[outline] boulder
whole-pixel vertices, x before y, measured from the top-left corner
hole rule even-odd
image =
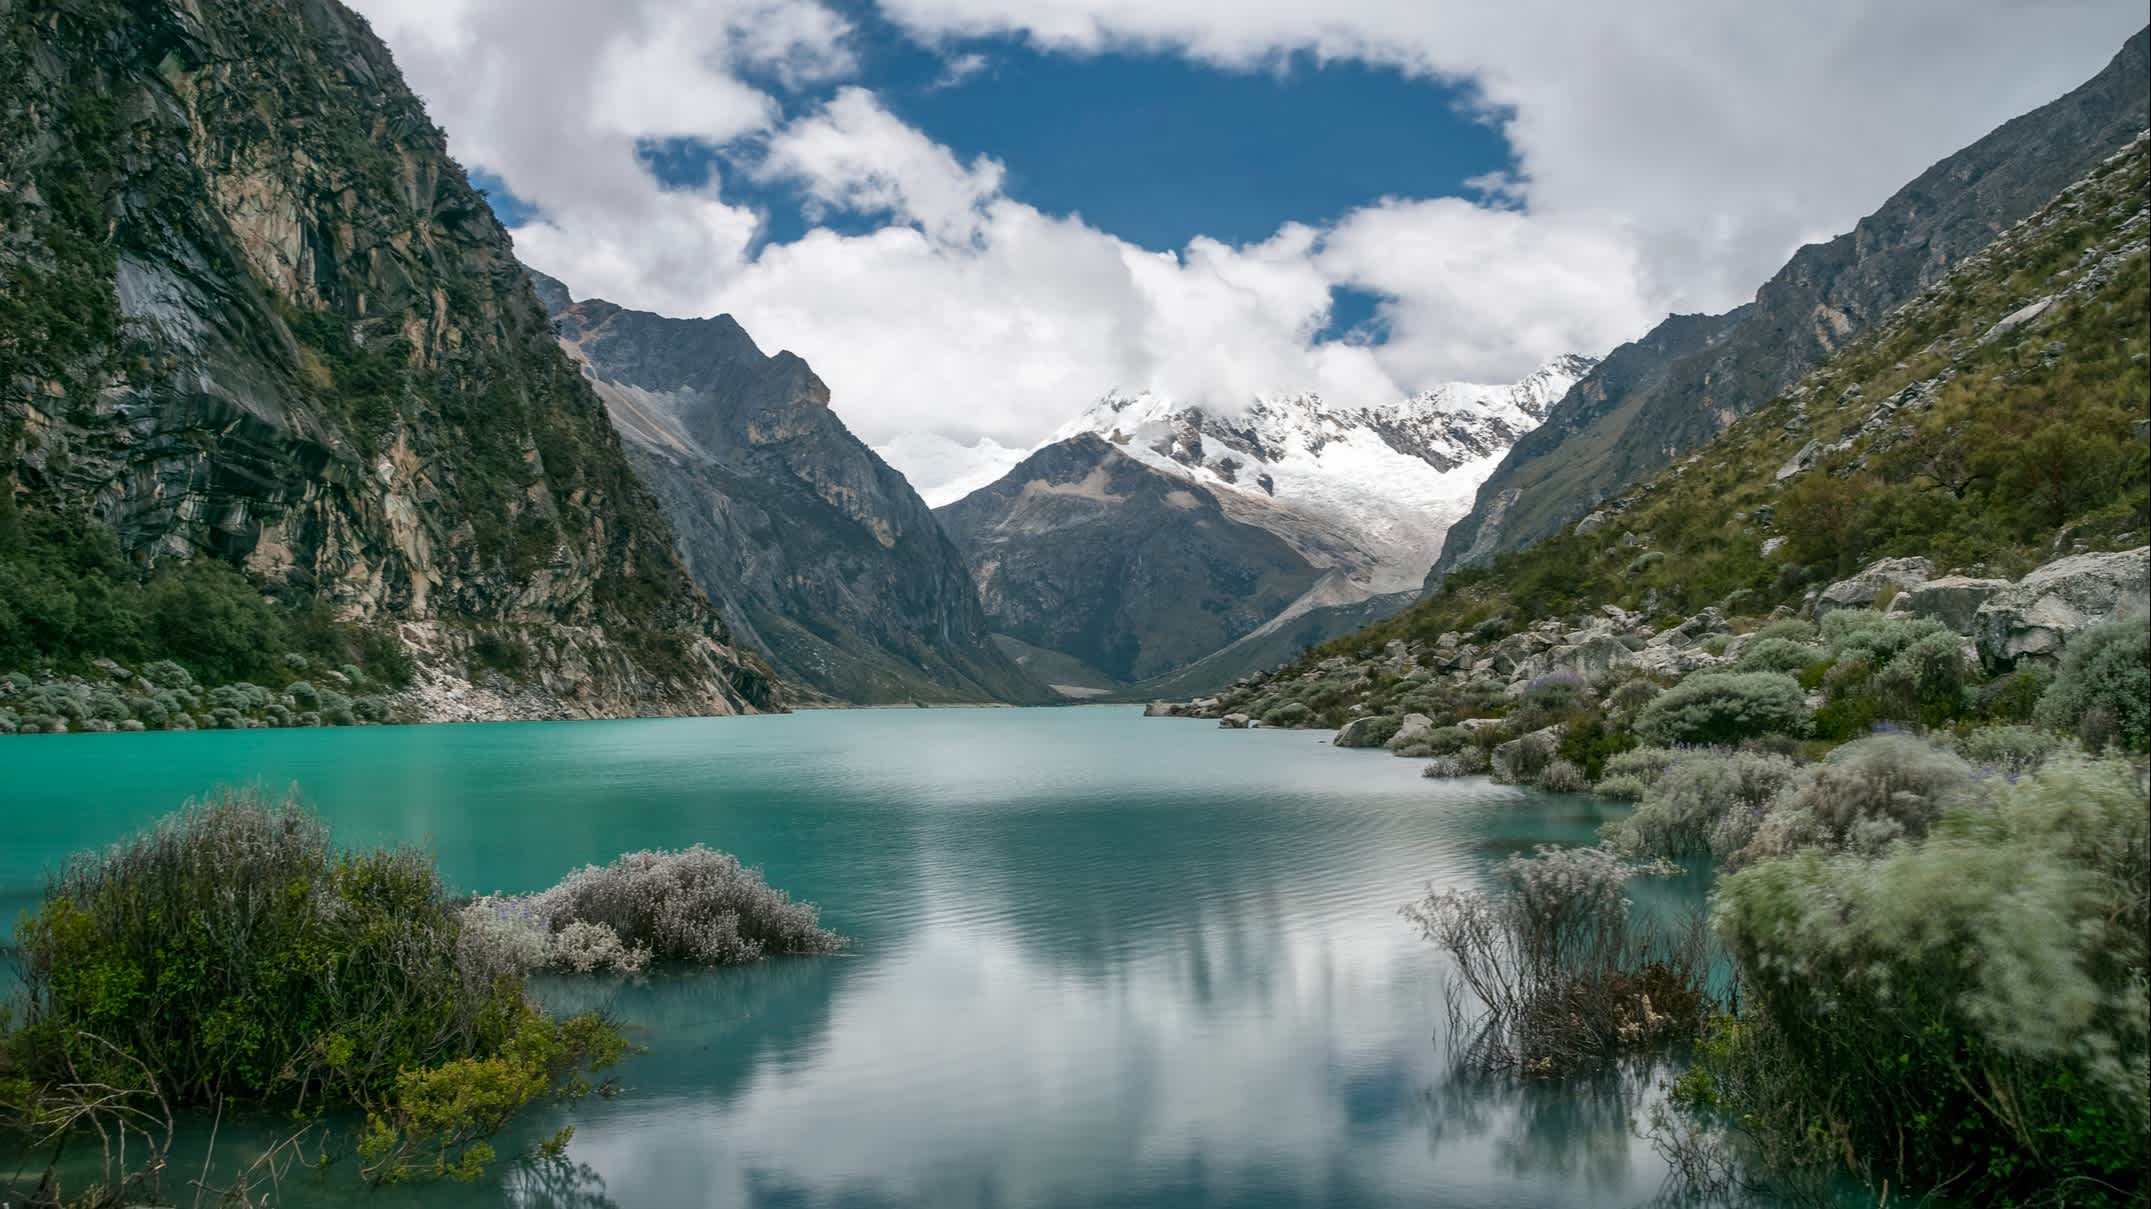
[[[2022,659],[2052,660],[2075,634],[2145,602],[2151,595],[2151,545],[2124,552],[2087,553],[2056,560],[2032,571],[2021,580],[1987,598],[1976,610],[1973,635],[1980,655],[1992,665],[2005,666]]]
[[[1816,619],[1839,609],[1870,607],[1889,588],[1903,591],[1918,587],[1932,577],[1933,565],[1927,558],[1914,557],[1882,560],[1868,566],[1850,578],[1833,583],[1823,590],[1812,609]]]
[[[1456,725],[1467,732],[1475,733],[1481,730],[1492,728],[1500,728],[1506,724],[1504,719],[1496,718],[1469,718],[1458,721]]]
[[[2011,586],[2006,579],[1948,576],[1931,580],[1902,592],[1891,602],[1890,611],[1938,621],[1960,635],[1971,635],[1974,631],[1978,610],[1988,600]]]
[[[1176,715],[1182,707],[1176,704],[1160,700],[1151,702],[1145,707],[1144,717],[1171,717]]]
[[[1630,667],[1637,671],[1661,677],[1680,678],[1695,672],[1718,666],[1725,661],[1696,646],[1680,646],[1662,644],[1648,646],[1642,651],[1634,653]]]
[[[1546,673],[1566,672],[1588,681],[1615,668],[1628,665],[1635,658],[1626,645],[1611,635],[1602,633],[1587,637],[1576,643],[1555,647],[1539,659]]]
[[[1811,440],[1775,471],[1775,480],[1781,482],[1808,470],[1822,454],[1824,448],[1819,441]]]
[[[1646,645],[1653,648],[1688,648],[1712,635],[1730,633],[1730,628],[1719,609],[1711,607],[1651,637]]]
[[[1491,751],[1491,776],[1496,783],[1512,784],[1524,781],[1535,775],[1554,758],[1559,746],[1562,728],[1559,723],[1498,745]]]
[[[1393,751],[1401,747],[1424,739],[1434,729],[1431,717],[1421,713],[1411,713],[1404,716],[1398,730],[1384,746]]]
[[[1223,716],[1220,720],[1220,727],[1230,729],[1248,729],[1251,721],[1249,715],[1242,713],[1233,713]]]
[[[1332,741],[1335,746],[1349,748],[1371,748],[1383,745],[1399,728],[1399,720],[1393,716],[1368,716],[1354,719],[1341,728]]]

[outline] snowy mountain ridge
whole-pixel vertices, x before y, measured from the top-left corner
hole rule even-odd
[[[1357,598],[1415,589],[1435,559],[1449,526],[1470,510],[1476,491],[1516,440],[1537,426],[1551,405],[1596,364],[1596,359],[1570,353],[1512,384],[1448,383],[1390,403],[1340,406],[1312,393],[1257,396],[1234,415],[1184,404],[1151,392],[1109,392],[1047,440],[1048,445],[1095,433],[1138,462],[1208,487],[1234,519],[1272,531],[1314,565],[1334,571],[1325,590],[1333,597]]]

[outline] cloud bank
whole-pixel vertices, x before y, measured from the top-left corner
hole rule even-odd
[[[1050,53],[1165,52],[1231,70],[1270,70],[1294,54],[1363,61],[1467,87],[1515,153],[1514,170],[1475,182],[1477,198],[1395,198],[1238,246],[1201,237],[1178,249],[1147,249],[1006,192],[1004,165],[983,157],[966,162],[855,85],[860,35],[842,14],[812,0],[357,0],[467,164],[497,176],[539,215],[514,232],[523,259],[589,295],[679,316],[731,311],[767,350],[784,346],[810,359],[849,425],[937,498],[1029,447],[1106,388],[1152,389],[1218,408],[1259,392],[1307,389],[1371,402],[1447,380],[1509,381],[1561,351],[1603,352],[1671,311],[1720,310],[1743,301],[1798,244],[1839,232],[1931,162],[2088,77],[2143,20],[2140,4],[2098,0],[2028,7],[2017,0],[1909,0],[1885,7],[1845,0],[1776,7],[1656,0],[1621,5],[1364,0],[883,0],[882,12],[913,38],[943,51],[950,81],[985,68],[976,38],[1018,38]],[[764,214],[739,200],[744,183],[796,188],[810,217],[850,221],[769,243]],[[683,138],[725,151],[706,181],[664,185],[644,158],[651,145]],[[1378,339],[1324,339],[1336,286],[1376,295]]]

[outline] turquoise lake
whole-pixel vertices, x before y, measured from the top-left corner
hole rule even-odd
[[[1659,1191],[1663,1168],[1629,1125],[1650,1089],[1647,1075],[1541,1089],[1453,1078],[1443,1054],[1443,962],[1397,913],[1426,883],[1469,884],[1502,856],[1545,842],[1589,842],[1613,804],[1419,776],[1421,762],[1329,747],[1326,732],[1222,731],[1210,722],[1142,718],[1135,708],[813,711],[778,717],[18,738],[0,741],[0,915],[11,921],[34,901],[43,872],[224,783],[298,788],[346,845],[425,844],[456,889],[530,891],[628,849],[705,843],[739,854],[853,940],[845,957],[785,960],[708,975],[549,983],[551,1002],[611,1009],[649,1050],[621,1067],[624,1097],[539,1112],[502,1152],[568,1122],[576,1127],[569,1169],[513,1167],[480,1184],[364,1194],[348,1166],[286,1182],[283,1204],[660,1208],[716,1206],[1191,1206],[1638,1206]]]

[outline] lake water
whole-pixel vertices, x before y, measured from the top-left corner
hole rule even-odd
[[[1443,963],[1396,913],[1427,882],[1467,884],[1503,855],[1543,842],[1589,842],[1609,805],[1486,784],[1424,780],[1420,762],[1334,748],[1317,732],[1235,731],[1118,708],[819,712],[760,718],[51,737],[0,740],[0,918],[33,903],[43,871],[221,784],[297,785],[346,845],[425,843],[458,889],[529,891],[627,849],[707,843],[740,855],[854,941],[847,957],[785,960],[703,976],[565,983],[547,990],[560,1006],[607,1006],[650,1048],[621,1068],[625,1097],[538,1113],[511,1145],[572,1122],[574,1167],[541,1172],[507,1166],[490,1183],[360,1196],[349,1165],[286,1187],[286,1203],[391,1206],[1056,1206],[1624,1206],[1650,1199],[1663,1170],[1629,1128],[1648,1078],[1532,1090],[1451,1078],[1441,1045]]]

